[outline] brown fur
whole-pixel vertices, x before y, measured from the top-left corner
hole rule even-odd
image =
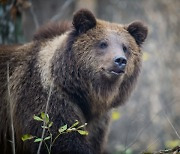
[[[63,27],[55,25],[56,29],[51,27],[43,29],[36,33],[35,38],[33,42],[22,46],[12,47],[0,47],[0,117],[3,117],[0,121],[0,153],[12,153],[9,142],[11,134],[9,129],[10,125],[9,116],[9,108],[7,96],[7,68],[6,64],[8,60],[10,64],[10,83],[11,99],[13,102],[13,117],[16,139],[16,153],[36,153],[38,145],[32,141],[28,141],[24,143],[21,140],[21,136],[28,133],[33,135],[40,136],[42,132],[41,125],[32,119],[34,114],[38,115],[41,112],[45,110],[49,89],[53,81],[53,88],[49,103],[48,114],[53,122],[52,131],[54,137],[59,127],[65,124],[71,126],[77,118],[81,124],[88,122],[86,129],[90,134],[87,136],[83,136],[75,132],[70,133],[60,136],[52,149],[52,154],[61,153],[76,153],[93,154],[103,153],[106,140],[109,120],[109,113],[111,108],[123,104],[129,96],[136,82],[141,66],[142,53],[140,47],[147,35],[147,28],[141,23],[135,22],[127,26],[103,21],[95,19],[94,15],[87,10],[80,10],[74,15],[73,22],[74,27],[70,28],[67,26]],[[124,73],[117,75],[111,74],[108,70],[114,68],[114,57],[123,55],[127,57],[127,65]],[[108,41],[108,48],[101,49],[99,45],[101,41]],[[47,153],[46,147],[42,146],[41,153]],[[128,53],[124,53],[123,46],[127,46]]]
[[[47,39],[51,39],[64,33],[72,28],[72,24],[66,21],[62,22],[57,22],[59,23],[53,22],[49,23],[43,26],[34,34],[34,38],[32,39],[36,40]]]

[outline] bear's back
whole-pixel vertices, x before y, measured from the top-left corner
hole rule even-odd
[[[36,40],[42,40],[51,39],[57,36],[59,36],[63,34],[67,31],[71,29],[72,24],[70,24],[70,22],[65,21],[63,22],[59,22],[49,23],[45,25],[40,28],[39,29],[34,35],[33,39]]]

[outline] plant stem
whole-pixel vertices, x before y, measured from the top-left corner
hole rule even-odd
[[[49,149],[51,153],[52,145],[53,147],[52,140],[53,140],[51,131],[50,130],[48,126],[48,131],[50,135],[50,145]]]
[[[55,138],[52,143],[52,145],[53,145],[58,137],[62,134],[64,133],[59,133]]]
[[[14,133],[15,135],[14,131],[13,118],[13,117],[12,113],[13,115],[12,111],[13,113],[12,108],[12,104],[10,94],[10,89],[9,82],[10,84],[9,71],[9,61],[7,64],[7,83],[8,95],[9,99],[10,111],[10,115],[11,127],[11,131],[12,135],[11,133],[12,137],[12,146],[13,154],[17,153],[15,151],[15,136]]]
[[[48,151],[48,154],[51,154],[51,152],[49,148],[48,147],[47,143],[43,140],[44,143]]]
[[[45,116],[47,113],[48,108],[49,104],[50,98],[52,92],[53,86],[53,82],[51,82],[50,88],[47,101],[45,111]],[[42,145],[42,140],[39,144],[38,151],[37,149],[37,154],[40,154],[40,150]],[[42,133],[41,137],[43,140],[45,132],[45,128],[44,127]],[[44,119],[43,122],[43,126],[47,125],[46,124]]]

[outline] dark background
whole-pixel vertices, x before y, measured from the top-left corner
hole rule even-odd
[[[113,111],[112,116],[112,123],[110,129],[110,133],[107,147],[111,154],[126,153],[126,154],[139,153],[145,151],[154,151],[167,148],[172,148],[177,145],[180,145],[180,42],[180,0],[98,0],[28,0],[17,0],[11,1],[1,0],[0,9],[0,43],[5,44],[22,43],[31,41],[33,34],[39,26],[48,22],[51,21],[71,20],[74,12],[80,8],[88,8],[99,18],[113,22],[124,24],[130,23],[135,20],[142,20],[149,26],[149,34],[146,42],[143,47],[144,54],[143,57],[143,67],[138,84],[127,104]]]

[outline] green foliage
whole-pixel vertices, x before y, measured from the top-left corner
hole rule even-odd
[[[33,141],[35,142],[40,142],[44,140],[42,138],[38,138]]]
[[[83,130],[77,130],[79,134],[84,135],[88,135],[88,132]]]
[[[24,134],[26,135],[23,135],[21,139],[22,139],[22,141],[30,140],[34,138],[35,137],[29,134]]]
[[[49,129],[53,124],[53,122],[50,122],[48,125]]]
[[[45,112],[41,112],[40,116],[33,115],[33,119],[39,122],[43,122],[42,128],[45,129],[48,134],[49,135],[43,138],[39,137],[28,134],[23,135],[22,138],[23,141],[34,139],[34,142],[43,142],[45,145],[47,149],[48,153],[49,154],[51,153],[52,146],[53,146],[55,142],[60,136],[60,135],[72,132],[77,132],[82,135],[88,135],[88,132],[82,129],[88,124],[86,123],[83,125],[79,125],[79,121],[77,120],[76,119],[74,124],[72,124],[68,129],[68,125],[66,124],[60,127],[57,132],[57,134],[54,139],[53,136],[51,132],[51,127],[53,126],[53,122],[49,120],[49,115],[44,113]],[[47,145],[47,140],[49,141]]]
[[[45,112],[41,112],[41,118],[46,122],[44,123],[49,123],[49,115],[44,113]]]
[[[42,121],[44,120],[39,117],[34,115],[33,118],[34,120],[38,121]]]
[[[166,148],[173,148],[179,145],[180,145],[180,140],[168,140],[170,141],[166,141],[165,146],[166,144]]]
[[[58,129],[58,132],[61,133],[62,133],[67,130],[67,124],[63,126]]]
[[[46,136],[48,137],[44,138],[44,142],[46,140],[48,140],[52,137],[50,136]]]

